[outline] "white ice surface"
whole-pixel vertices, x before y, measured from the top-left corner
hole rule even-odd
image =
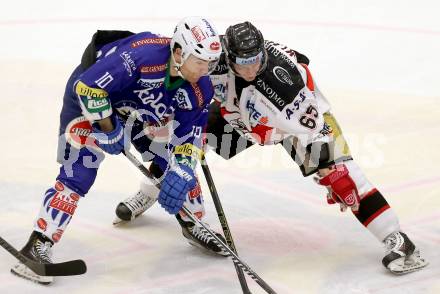
[[[348,213],[342,215],[336,207],[327,205],[324,198],[325,191],[303,176],[281,148],[254,147],[227,163],[214,154],[207,154],[210,165],[240,256],[279,293],[440,293],[440,210],[439,141],[440,93],[440,21],[437,15],[440,7],[437,1],[272,1],[268,2],[244,1],[211,2],[205,1],[166,2],[138,1],[15,1],[2,3],[0,14],[0,108],[1,143],[0,162],[0,235],[19,248],[28,238],[44,192],[53,182],[59,168],[55,162],[58,120],[65,83],[95,29],[127,29],[135,31],[149,30],[170,36],[176,22],[184,15],[205,15],[210,17],[222,32],[230,24],[249,19],[263,31],[266,38],[284,43],[306,54],[311,60],[310,68],[321,89],[327,96],[350,144],[353,154],[370,179],[381,190],[400,218],[402,229],[409,234],[431,264],[423,271],[399,277],[388,274],[380,263],[383,253],[382,245]],[[186,243],[176,222],[157,206],[131,224],[115,228],[111,224],[117,203],[137,189],[140,173],[123,157],[108,156],[100,169],[95,185],[85,199],[81,200],[77,211],[67,231],[55,250],[55,261],[83,258],[88,263],[88,272],[84,276],[59,278],[49,287],[40,286],[10,275],[9,270],[16,260],[0,248],[0,293],[179,293],[241,293],[233,266],[229,260],[206,255]],[[213,228],[220,229],[209,192],[204,185],[208,221]],[[252,281],[248,281],[253,293],[265,293]]]

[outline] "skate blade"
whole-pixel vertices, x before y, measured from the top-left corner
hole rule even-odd
[[[394,274],[398,275],[402,275],[417,271],[422,269],[428,265],[429,263],[422,258],[418,257],[414,258],[409,258],[405,260],[401,260],[397,262],[393,263],[393,262],[388,265],[388,269]]]
[[[209,249],[201,245],[197,242],[192,240],[193,239],[187,239],[188,243],[193,246],[198,248],[205,252],[211,254],[209,255],[217,256],[226,257],[230,256],[229,252],[227,252],[223,250],[219,252],[216,252]]]
[[[47,276],[41,276],[36,274],[22,263],[18,263],[11,268],[11,273],[17,276],[42,285],[48,285],[52,283],[54,279],[53,277]]]
[[[144,210],[143,210],[129,220],[124,220],[116,216],[112,223],[113,225],[117,225],[131,222],[132,221],[140,216],[147,210],[152,207],[157,200],[157,198],[151,198],[147,203]]]
[[[125,220],[121,219],[120,218],[116,216],[112,223],[112,224],[116,226],[122,224],[129,223],[131,222],[139,216],[142,214],[140,214],[138,215],[133,218],[129,220]]]
[[[119,218],[120,217],[115,217],[115,218],[112,223],[112,224],[116,226],[117,225],[128,222],[129,221],[125,221]]]

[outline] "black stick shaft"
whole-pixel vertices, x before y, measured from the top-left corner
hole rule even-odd
[[[224,250],[228,251],[234,263],[240,267],[248,275],[269,294],[276,294],[276,292],[255,272],[242,260],[238,257],[236,253],[233,251],[214,233],[190,211],[183,205],[182,209],[193,222],[203,227],[217,242]],[[149,170],[133,155],[128,151],[123,151],[123,154],[147,177],[156,185],[156,187],[160,188],[160,183],[153,176]]]
[[[223,242],[215,233],[196,217],[184,206],[182,208],[191,220],[201,226],[210,233],[211,237],[213,237],[222,248],[228,251],[234,263],[244,270],[258,285],[260,285],[263,290],[270,294],[277,294],[267,283],[240,258],[225,244]]]
[[[220,223],[222,227],[223,231],[227,244],[235,254],[238,254],[236,249],[230,229],[222,206],[215,185],[208,165],[205,157],[203,157],[202,162],[202,168],[215,206]],[[236,271],[243,293],[247,294],[251,293],[247,284],[246,279],[242,270],[235,262],[234,264]]]

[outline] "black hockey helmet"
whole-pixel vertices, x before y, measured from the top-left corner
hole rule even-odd
[[[267,64],[267,53],[264,47],[264,39],[262,33],[253,25],[247,21],[245,22],[236,24],[228,27],[224,36],[222,39],[222,44],[229,64],[232,70],[235,72],[231,63],[242,65],[252,64],[260,60],[262,65],[258,73],[261,73],[265,68]]]

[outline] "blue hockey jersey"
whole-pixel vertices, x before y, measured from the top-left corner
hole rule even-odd
[[[206,125],[208,113],[207,107],[213,95],[213,89],[209,76],[204,76],[196,83],[190,83],[180,78],[170,81],[169,68],[169,62],[171,54],[170,45],[170,39],[148,32],[143,32],[104,45],[97,49],[96,62],[79,75],[71,90],[78,99],[83,115],[91,122],[106,118],[115,113],[126,118],[132,118],[143,124],[147,133],[153,137],[157,131],[171,121],[172,136],[168,148],[178,154],[199,157],[201,153],[203,129]]]

